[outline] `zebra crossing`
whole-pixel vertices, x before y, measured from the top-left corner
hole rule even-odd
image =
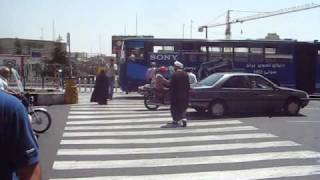
[[[196,116],[188,124],[188,128],[161,129],[161,125],[171,120],[169,110],[165,108],[155,111],[149,111],[144,108],[142,100],[115,99],[107,105],[98,105],[89,103],[83,99],[81,103],[71,107],[55,161],[52,167],[55,175],[51,180],[58,180],[63,179],[74,180],[137,179],[235,179],[241,180],[300,177],[300,179],[320,175],[320,153],[306,149],[301,144],[287,140],[249,125],[237,119],[211,119],[197,120]]]

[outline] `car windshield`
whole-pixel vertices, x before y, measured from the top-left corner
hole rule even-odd
[[[200,85],[212,86],[214,84],[224,75],[221,74],[213,74],[204,79],[199,82]]]

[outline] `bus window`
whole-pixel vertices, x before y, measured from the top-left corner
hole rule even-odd
[[[223,50],[223,57],[221,57],[225,60],[233,61],[233,48],[231,47],[224,47]]]
[[[214,46],[210,46],[209,48],[208,46],[209,56],[209,61],[211,60],[215,60],[221,58],[222,58],[222,53],[221,55],[222,49],[221,47]]]
[[[169,53],[167,52],[171,53],[174,52],[174,46],[153,46],[153,53]]]
[[[293,57],[294,56],[290,53],[290,49],[288,48],[286,49],[282,48],[278,49],[274,48],[266,48],[265,51],[265,61],[268,63],[290,63],[292,61]]]
[[[253,54],[263,54],[263,49],[261,48],[250,48],[250,53]]]
[[[200,50],[202,50],[200,51],[206,53],[207,51],[207,47],[205,46],[201,46]]]
[[[235,48],[234,49],[235,55],[235,59],[233,59],[237,62],[248,62],[248,48],[246,47],[237,47]]]
[[[225,54],[229,54],[233,53],[233,48],[231,47],[225,47],[224,46],[223,51]]]
[[[128,48],[127,51],[127,57],[129,57],[129,59],[143,59],[144,57],[144,53],[143,55],[144,51],[144,48],[140,48],[136,47],[137,48]]]
[[[276,54],[276,49],[274,48],[265,48],[265,54]]]
[[[249,61],[253,63],[260,63],[264,61],[263,50],[263,48],[250,48],[250,54]]]
[[[219,47],[215,47],[211,46],[207,49],[209,49],[209,52],[216,53],[220,53],[221,52],[221,48]]]

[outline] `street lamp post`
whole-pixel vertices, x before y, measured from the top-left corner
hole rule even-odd
[[[205,30],[205,37],[207,41],[208,37],[208,26],[200,26],[198,29],[199,32],[203,32],[204,28]]]

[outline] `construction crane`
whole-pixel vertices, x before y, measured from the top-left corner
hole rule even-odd
[[[318,4],[310,3],[312,4],[307,4],[299,6],[297,6],[289,8],[281,9],[276,11],[261,13],[255,15],[238,18],[230,20],[230,12],[232,12],[232,10],[228,10],[227,13],[226,18],[226,22],[222,23],[213,24],[209,25],[205,25],[201,26],[198,28],[199,32],[203,32],[204,28],[205,29],[206,37],[207,40],[208,38],[208,28],[216,27],[221,26],[226,26],[225,34],[226,38],[226,39],[230,39],[231,35],[231,24],[240,23],[247,22],[245,21],[250,21],[258,19],[285,14],[295,12],[311,9],[320,7],[320,5]]]

